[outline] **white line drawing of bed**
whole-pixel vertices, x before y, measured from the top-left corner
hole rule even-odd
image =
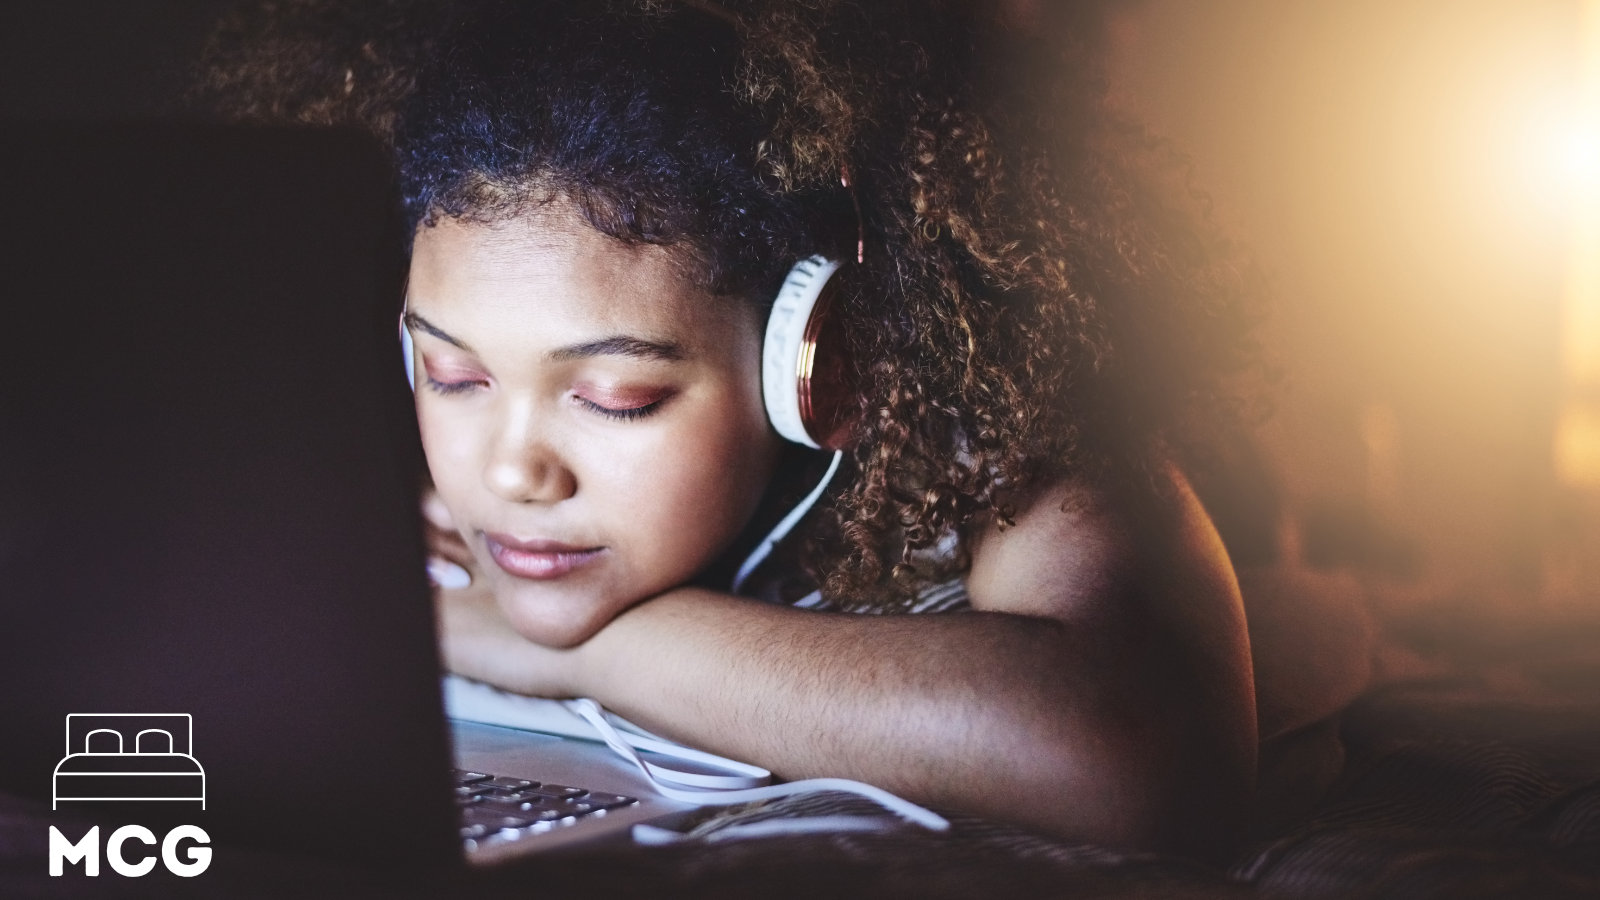
[[[66,754],[53,773],[52,808],[69,801],[198,801],[205,810],[205,772],[192,753],[192,717],[188,714],[78,714],[66,715]]]

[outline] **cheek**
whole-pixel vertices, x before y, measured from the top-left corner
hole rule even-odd
[[[424,450],[432,480],[441,498],[454,512],[468,485],[467,481],[473,470],[473,462],[478,456],[476,433],[468,422],[455,421],[423,398],[417,404],[418,421]]]
[[[648,546],[639,548],[658,558],[673,558],[694,568],[707,564],[735,538],[755,509],[775,465],[778,439],[768,431],[764,417],[746,411],[730,416],[724,406],[686,420],[625,462],[618,460],[618,483],[628,483],[625,495],[615,498]]]

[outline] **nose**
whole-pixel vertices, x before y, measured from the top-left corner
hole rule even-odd
[[[485,485],[497,496],[514,503],[556,503],[574,496],[577,488],[575,475],[544,431],[540,429],[531,404],[518,404],[504,420],[500,433],[492,443],[484,471]]]

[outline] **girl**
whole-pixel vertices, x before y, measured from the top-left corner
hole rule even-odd
[[[586,2],[443,3],[378,28],[338,30],[351,13],[318,10],[319,53],[281,23],[255,65],[220,71],[226,87],[244,80],[247,113],[366,124],[393,142],[414,241],[404,323],[415,343],[416,405],[434,488],[425,504],[439,552],[468,569],[470,584],[438,590],[446,660],[454,671],[530,695],[591,697],[646,727],[793,778],[834,774],[871,782],[923,803],[1119,846],[1217,850],[1238,831],[1254,780],[1256,729],[1250,654],[1236,575],[1187,474],[1198,436],[1230,414],[1223,378],[1249,363],[1250,283],[1152,164],[1161,153],[1107,110],[1098,46],[1104,25],[1087,5],[863,0]],[[828,318],[844,355],[841,415],[812,433],[846,447],[823,500],[769,556],[751,552],[818,479],[830,458],[781,438],[763,397],[763,333],[790,267],[816,253],[841,263]],[[353,52],[328,57],[329,39],[344,33]]]

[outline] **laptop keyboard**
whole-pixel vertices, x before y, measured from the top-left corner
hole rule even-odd
[[[606,811],[638,803],[637,798],[562,785],[454,769],[456,800],[460,817],[460,836],[470,847],[488,838],[515,839],[575,823],[581,818],[603,815]]]

